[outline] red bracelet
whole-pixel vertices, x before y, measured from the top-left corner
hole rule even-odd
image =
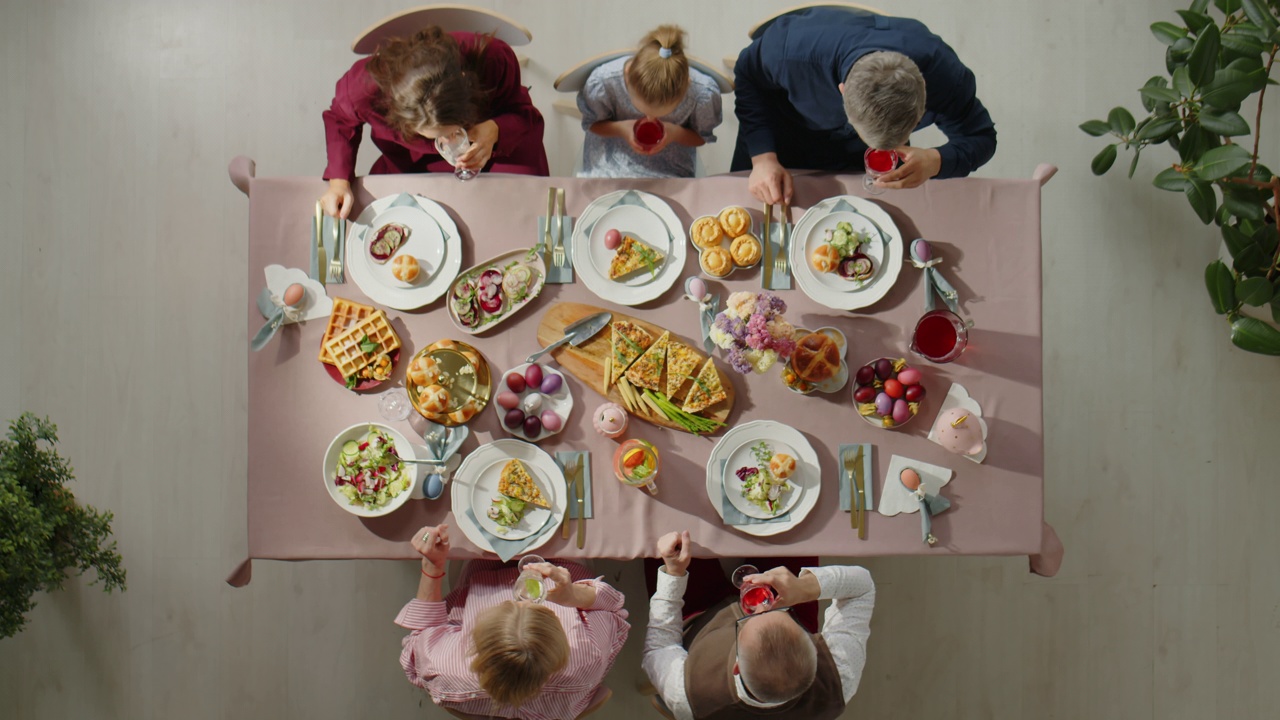
[[[445,571],[438,575],[432,575],[426,572],[424,567],[420,569],[421,574],[429,578],[434,579],[440,579],[446,576]]]

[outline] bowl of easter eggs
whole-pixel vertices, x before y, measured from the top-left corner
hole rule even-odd
[[[494,398],[494,404],[503,428],[513,436],[533,442],[538,442],[562,431],[572,410],[574,402],[568,386],[558,371],[537,363],[525,363],[508,370],[499,381]]]
[[[904,358],[879,358],[862,366],[856,371],[853,395],[858,413],[869,424],[882,428],[897,428],[911,421],[919,412],[921,403],[926,394],[922,384],[923,376],[920,370],[908,366]]]

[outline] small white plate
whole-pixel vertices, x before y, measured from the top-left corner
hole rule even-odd
[[[544,378],[548,375],[555,375],[561,377],[561,387],[555,393],[549,394],[527,387],[525,391],[516,394],[522,402],[529,396],[537,392],[543,396],[542,406],[537,410],[539,415],[545,410],[549,409],[555,412],[562,420],[561,430],[550,432],[544,428],[536,437],[530,438],[524,433],[523,428],[515,429],[507,428],[505,421],[507,410],[502,408],[495,400],[498,395],[511,391],[506,382],[507,375],[516,374],[523,376],[531,363],[523,363],[502,374],[494,381],[492,395],[494,399],[492,403],[502,428],[509,434],[522,440],[528,440],[535,443],[562,432],[567,425],[569,417],[574,405],[574,401],[567,382],[564,381],[564,374],[542,363]]]
[[[492,463],[513,458],[520,459],[531,472],[539,471],[538,477],[547,481],[544,490],[549,486],[557,501],[552,504],[550,522],[544,524],[527,547],[525,552],[532,552],[554,536],[564,515],[567,492],[563,471],[552,457],[536,445],[513,439],[499,439],[479,447],[468,454],[454,473],[449,486],[451,510],[457,527],[472,544],[486,552],[494,552],[490,540],[494,536],[480,527],[482,513],[477,513],[476,523],[471,523],[465,510],[471,509],[473,499],[472,490],[481,472]]]
[[[485,531],[499,538],[507,540],[520,540],[533,535],[543,528],[552,515],[551,510],[527,504],[525,513],[518,524],[511,528],[504,528],[488,517],[487,512],[492,500],[499,496],[498,487],[502,470],[512,458],[503,458],[492,462],[479,472],[471,489],[472,510],[481,526]],[[536,465],[524,463],[537,485],[543,492],[552,508],[562,505],[555,496],[555,486],[547,481]]]
[[[854,196],[835,196],[822,201],[807,210],[793,230],[793,238],[808,238],[814,225],[832,213],[832,209],[842,199],[885,232],[883,239],[877,231],[872,242],[880,241],[884,246],[882,272],[878,271],[872,281],[856,292],[839,292],[831,289],[818,280],[806,254],[806,243],[793,242],[790,247],[789,258],[796,284],[808,297],[822,305],[837,310],[855,310],[872,305],[882,299],[896,282],[903,263],[903,242],[901,233],[889,215],[876,203]]]
[[[604,235],[611,229],[615,229],[624,235],[630,235],[642,243],[662,253],[663,261],[657,264],[652,274],[647,267],[609,282],[630,287],[638,287],[648,284],[660,276],[670,254],[670,238],[666,227],[658,216],[646,208],[629,205],[623,205],[608,210],[595,222],[589,240],[589,254],[593,266],[602,277],[608,278],[611,264],[616,251],[607,249],[604,243]]]
[[[720,464],[729,459],[729,454],[741,444],[766,440],[783,442],[797,451],[797,474],[805,484],[805,491],[794,509],[778,522],[728,526],[745,534],[760,537],[772,536],[787,532],[803,522],[816,505],[821,492],[821,466],[817,455],[805,436],[793,427],[769,420],[758,420],[735,426],[724,433],[713,448],[707,462],[705,477],[705,488],[709,501],[723,522],[723,479]],[[801,476],[799,467],[803,465],[806,469]]]
[[[636,190],[618,190],[598,197],[583,210],[573,228],[572,262],[579,280],[596,296],[615,304],[631,306],[653,301],[673,287],[681,278],[687,254],[686,236],[683,223],[667,203],[655,195]],[[607,266],[603,273],[597,269],[591,257],[592,238],[597,228],[596,220],[611,210],[628,193],[632,193],[660,220],[670,239],[664,248],[660,243],[657,247],[669,253],[656,278],[641,285],[631,286],[608,279]],[[599,228],[601,233],[607,230],[608,226]]]
[[[863,216],[845,211],[828,213],[818,218],[808,230],[804,246],[804,257],[810,274],[821,284],[832,291],[845,293],[862,291],[875,284],[879,276],[884,274],[885,247],[876,228]],[[845,279],[836,272],[819,272],[812,267],[811,260],[814,251],[822,245],[826,244],[826,231],[835,229],[837,224],[843,222],[849,223],[853,227],[855,234],[862,233],[870,239],[859,247],[859,251],[871,258],[873,263],[873,276],[862,282]]]
[[[764,440],[775,454],[784,453],[796,458],[797,465],[796,472],[788,479],[792,488],[781,497],[782,507],[775,513],[770,514],[747,499],[742,491],[743,483],[735,474],[738,469],[744,467],[758,467],[752,448],[762,440],[751,440],[740,445],[729,455],[723,471],[722,482],[726,497],[735,508],[749,517],[761,519],[768,519],[787,513],[797,504],[804,492],[804,466],[794,449],[784,443],[770,440]]]
[[[375,216],[361,237],[362,252],[370,275],[375,281],[392,288],[409,288],[428,284],[431,278],[441,267],[446,250],[443,236],[437,223],[419,206],[398,206],[389,208]],[[376,263],[369,251],[369,244],[380,228],[392,222],[410,228],[409,237],[385,263]],[[416,257],[420,267],[419,276],[410,284],[394,277],[393,270],[394,259],[402,255]]]
[[[456,224],[445,209],[430,199],[416,195],[412,196],[415,205],[396,206],[412,211],[420,211],[419,220],[434,225],[435,230],[424,229],[424,243],[427,236],[445,236],[437,266],[428,268],[432,275],[426,278],[419,277],[412,286],[393,279],[390,265],[378,266],[367,259],[366,234],[377,227],[373,225],[375,219],[392,209],[391,205],[401,196],[397,194],[383,197],[366,206],[351,226],[345,250],[347,277],[376,304],[399,310],[412,310],[420,308],[436,300],[448,290],[461,266],[461,237]],[[376,266],[393,280],[388,282],[374,272],[370,265]],[[413,229],[407,244],[414,243],[418,228],[410,224]],[[396,253],[405,252],[404,247]]]

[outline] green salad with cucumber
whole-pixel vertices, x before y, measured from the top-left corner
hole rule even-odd
[[[411,474],[399,457],[393,440],[381,429],[371,426],[365,438],[345,442],[337,460],[335,484],[352,505],[361,505],[368,510],[376,510],[386,506],[395,498],[408,489],[411,482]]]

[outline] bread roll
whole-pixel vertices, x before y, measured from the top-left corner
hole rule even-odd
[[[841,355],[838,344],[825,333],[812,333],[800,339],[792,356],[791,364],[798,377],[806,382],[819,383],[831,378],[839,371],[841,363]]]

